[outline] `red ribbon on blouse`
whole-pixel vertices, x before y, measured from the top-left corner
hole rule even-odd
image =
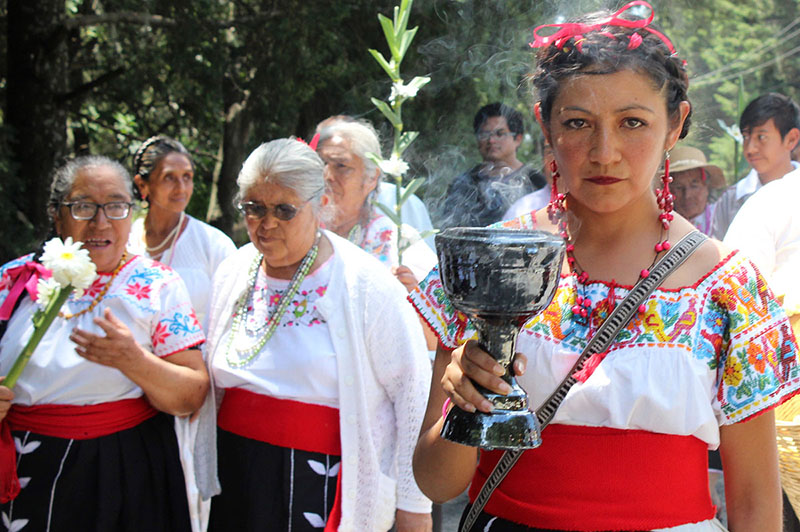
[[[610,16],[594,24],[578,23],[553,24],[541,25],[534,29],[534,42],[529,45],[533,48],[543,47],[553,44],[561,50],[568,40],[574,37],[576,41],[575,46],[581,52],[581,40],[586,33],[597,31],[611,38],[617,38],[603,29],[609,26],[614,26],[645,30],[655,35],[665,44],[672,54],[676,52],[670,40],[663,34],[653,29],[648,27],[654,17],[654,9],[649,3],[643,0],[635,0],[627,4]],[[648,7],[650,14],[647,18],[633,20],[622,18],[622,14],[632,8],[639,5]],[[635,49],[641,44],[642,40],[641,36],[635,33],[630,36],[629,49]],[[547,36],[539,36],[539,31],[545,28],[557,28],[556,32]]]
[[[40,264],[34,261],[29,261],[21,265],[7,270],[7,274],[10,278],[12,285],[8,295],[0,308],[0,320],[9,320],[17,301],[22,294],[23,290],[27,290],[31,298],[35,301],[38,294],[37,285],[40,278],[47,279],[52,276],[52,272]]]

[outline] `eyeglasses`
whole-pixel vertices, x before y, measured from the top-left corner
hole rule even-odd
[[[478,140],[483,141],[493,138],[500,140],[507,136],[512,136],[515,134],[513,132],[506,130],[499,129],[492,131],[481,131],[475,134]]]
[[[308,201],[304,202],[299,207],[288,203],[282,203],[272,206],[268,206],[261,203],[248,201],[249,202],[241,202],[237,204],[237,209],[241,211],[245,217],[252,220],[256,220],[264,218],[270,211],[276,219],[283,221],[288,221],[294,218],[300,210]]]
[[[130,212],[131,208],[134,204],[130,202],[117,201],[100,204],[92,202],[80,201],[75,202],[62,203],[63,206],[68,208],[72,217],[76,220],[83,221],[93,220],[101,207],[105,216],[111,220],[119,220],[127,218]]]

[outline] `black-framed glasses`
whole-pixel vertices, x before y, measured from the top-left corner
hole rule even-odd
[[[245,217],[252,220],[256,220],[264,218],[270,211],[274,217],[282,221],[288,221],[294,218],[300,210],[308,201],[303,202],[299,207],[288,203],[282,203],[270,206],[257,202],[248,201],[246,202],[241,202],[237,204],[237,209],[241,211]]]
[[[68,208],[72,217],[76,220],[83,221],[92,220],[96,215],[99,208],[102,208],[105,216],[111,220],[119,220],[127,218],[134,203],[121,201],[116,201],[99,204],[94,202],[80,201],[63,203],[61,205]]]
[[[487,140],[491,138],[495,138],[499,140],[507,136],[513,136],[514,133],[507,130],[497,129],[493,131],[481,131],[476,134],[477,139],[481,141]]]

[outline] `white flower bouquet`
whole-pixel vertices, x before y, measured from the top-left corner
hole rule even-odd
[[[51,239],[44,245],[44,252],[41,258],[42,265],[52,273],[52,277],[47,279],[42,278],[38,280],[36,302],[40,307],[34,314],[32,318],[34,329],[33,333],[12,367],[2,384],[10,389],[14,386],[28,362],[35,349],[73,290],[79,295],[90,286],[96,277],[96,267],[89,256],[89,252],[81,247],[81,242],[73,242],[70,236],[63,242],[58,238]]]

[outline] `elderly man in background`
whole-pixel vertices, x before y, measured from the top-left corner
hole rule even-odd
[[[722,170],[718,167],[708,163],[705,156],[701,150],[685,145],[681,145],[674,148],[670,153],[670,167],[673,181],[670,187],[674,197],[674,209],[688,220],[706,235],[713,235],[713,223],[715,207],[714,198],[715,194],[725,188],[726,183]]]

